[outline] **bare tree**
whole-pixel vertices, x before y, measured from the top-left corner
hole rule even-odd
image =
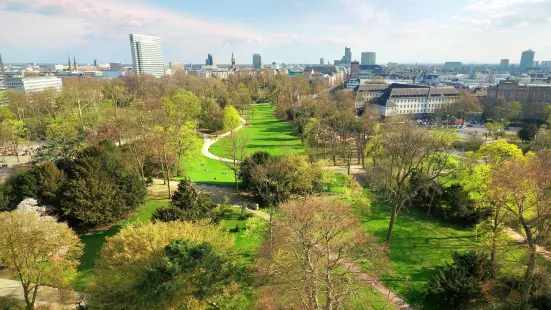
[[[261,256],[257,264],[261,281],[267,281],[265,293],[269,298],[261,298],[291,309],[345,309],[349,299],[359,287],[349,264],[357,250],[364,251],[363,256],[373,268],[379,268],[384,260],[384,249],[377,245],[373,237],[365,234],[361,229],[358,218],[352,216],[350,206],[323,198],[311,198],[281,205],[282,215],[276,217],[274,223],[272,245],[267,239],[261,250]]]
[[[236,132],[232,131],[229,137],[230,142],[226,145],[225,150],[226,154],[229,154],[231,161],[224,161],[223,163],[227,166],[234,172],[234,176],[236,192],[239,193],[239,183],[238,181],[240,165],[240,161],[245,158],[245,150],[248,143],[250,139],[248,135],[242,134],[237,134]]]
[[[413,126],[407,121],[383,124],[380,138],[371,142],[378,144],[367,148],[378,150],[370,153],[370,163],[366,163],[367,179],[373,186],[382,190],[391,205],[392,211],[391,217],[385,241],[387,245],[390,241],[394,225],[400,212],[408,200],[427,183],[439,177],[448,162],[448,158],[452,150],[451,146],[453,138],[447,134],[439,132],[430,132],[422,128]],[[417,182],[410,182],[414,177]]]

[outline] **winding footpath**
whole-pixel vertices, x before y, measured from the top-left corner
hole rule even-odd
[[[362,271],[360,267],[353,261],[345,261],[345,267],[349,269],[360,282],[366,286],[370,286],[382,295],[395,309],[406,310],[411,310],[415,309],[404,300],[372,276]],[[232,159],[220,157],[210,153],[210,147],[219,140],[231,134],[231,132],[226,133],[214,136],[209,134],[200,134],[204,139],[204,144],[201,151],[204,156],[213,159],[226,162],[233,162]],[[228,189],[224,189],[223,187],[210,185],[199,185],[198,183],[197,187],[211,193],[223,191],[227,194],[229,194]],[[240,207],[241,201],[240,196],[231,190],[232,194],[230,201],[234,207]],[[269,215],[260,211],[247,209],[248,211],[261,218],[267,221],[269,220]],[[354,165],[351,170],[351,174],[357,179],[360,179],[359,169],[358,165]],[[326,167],[336,172],[346,174],[346,167]],[[244,127],[246,121],[242,118],[242,125],[235,129],[234,132]],[[236,195],[239,199],[235,200]]]

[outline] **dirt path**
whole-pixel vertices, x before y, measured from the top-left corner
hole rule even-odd
[[[511,228],[506,228],[506,231],[509,237],[518,243],[522,243],[526,246],[526,240],[524,236]],[[541,246],[537,246],[536,249],[537,253],[539,254],[545,259],[551,262],[551,252],[545,248]]]
[[[80,297],[80,293],[73,291],[61,291],[55,288],[44,286],[39,289],[36,301],[36,305],[44,309],[58,310],[65,309],[75,309]],[[0,278],[0,296],[5,297],[12,297],[19,300],[24,300],[23,290],[20,282],[15,280]]]

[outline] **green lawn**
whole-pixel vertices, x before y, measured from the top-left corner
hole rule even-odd
[[[86,287],[93,277],[93,269],[95,265],[95,262],[99,255],[101,249],[107,238],[118,233],[121,228],[129,224],[144,222],[150,219],[155,210],[160,207],[168,204],[168,200],[147,200],[145,204],[138,214],[129,217],[117,225],[105,230],[78,235],[84,245],[84,252],[81,259],[77,274],[74,280],[73,288],[78,291],[86,291]]]
[[[186,176],[192,178],[193,182],[198,183],[235,187],[234,172],[226,165],[219,161],[200,155],[199,159],[185,163],[184,167]],[[180,180],[182,177],[176,177],[172,180]]]
[[[389,247],[390,251],[389,258],[392,264],[392,270],[383,278],[383,282],[393,291],[401,296],[413,305],[422,304],[424,292],[430,279],[438,272],[438,268],[443,266],[452,261],[451,256],[454,251],[480,250],[479,243],[472,228],[460,227],[444,223],[435,218],[428,216],[415,208],[408,211],[404,211],[399,216],[395,225]],[[362,226],[382,242],[385,238],[390,218],[390,209],[373,197],[372,215],[362,217]],[[500,275],[515,274],[522,274],[524,268],[522,262],[526,261],[526,249],[515,243],[507,252],[500,253],[499,259],[502,266]],[[538,262],[551,270],[551,265],[542,258]]]
[[[300,140],[293,135],[293,131],[292,124],[288,122],[283,122],[277,119],[273,114],[275,106],[271,104],[257,104],[254,116],[249,118],[249,125],[238,131],[238,135],[250,137],[246,149],[246,153],[250,155],[258,151],[266,151],[275,156],[279,156],[292,153],[302,154],[304,149]],[[230,141],[229,137],[225,137],[211,146],[210,150],[212,154],[223,157],[229,157],[226,149]]]

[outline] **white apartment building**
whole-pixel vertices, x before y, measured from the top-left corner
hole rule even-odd
[[[26,93],[41,92],[50,89],[54,89],[59,93],[62,89],[62,82],[61,78],[54,76],[38,76],[34,77],[10,77],[5,79],[6,88],[20,91]]]
[[[401,115],[422,115],[433,114],[438,111],[441,107],[453,102],[459,97],[459,91],[453,87],[421,87],[406,85],[397,86],[393,83],[378,100],[379,110],[381,117]]]
[[[129,34],[134,72],[139,75],[143,75],[145,74],[157,77],[161,77],[165,74],[162,47],[162,39],[159,37],[150,36],[134,34]]]
[[[391,84],[361,84],[358,88],[356,94],[355,102],[356,108],[359,108],[367,103],[371,103],[372,102],[383,95],[386,90]]]

